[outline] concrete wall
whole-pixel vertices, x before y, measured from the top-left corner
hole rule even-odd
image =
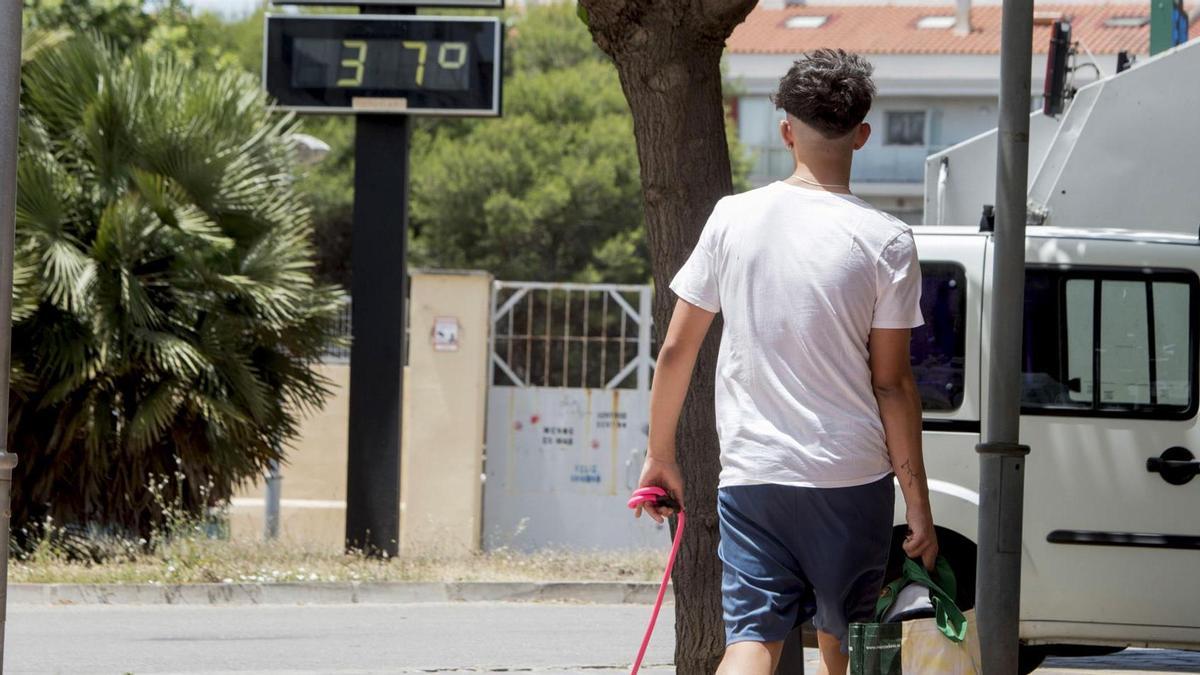
[[[483,442],[486,395],[491,276],[480,273],[413,272],[411,282],[409,366],[405,370],[401,479],[401,551],[407,553],[453,553],[478,550],[481,527]],[[313,411],[302,420],[299,437],[288,447],[286,464],[282,468],[280,539],[313,547],[340,550],[344,547],[349,395],[349,363],[324,363],[316,368],[331,381],[332,393],[321,410]],[[258,540],[264,536],[265,484],[261,479],[236,493],[230,511],[231,537]],[[436,324],[446,330],[451,322],[438,322],[439,317],[457,319],[457,349],[438,350],[433,332]]]
[[[480,549],[484,426],[488,370],[491,276],[480,273],[413,272],[411,283],[408,401],[401,475],[400,551],[404,554],[454,554]]]
[[[344,543],[349,387],[349,363],[327,363],[316,366],[320,373],[331,380],[332,393],[321,410],[312,412],[302,420],[299,436],[287,450],[287,461],[281,471],[283,477],[280,516],[280,538],[316,546],[340,549]],[[230,513],[231,536],[244,539],[262,538],[264,532],[265,484],[260,480],[256,484],[246,486],[234,496]]]

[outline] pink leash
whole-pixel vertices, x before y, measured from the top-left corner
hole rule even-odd
[[[642,504],[649,502],[675,509],[677,513],[677,526],[672,546],[663,577],[646,631],[631,671],[631,675],[636,675],[642,662],[660,610],[671,575],[674,562],[679,549],[685,524],[685,514],[661,487],[645,487],[634,491],[628,503],[629,508],[633,509]]]

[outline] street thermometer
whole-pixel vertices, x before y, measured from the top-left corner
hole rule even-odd
[[[500,117],[501,103],[503,25],[498,17],[417,15],[418,6],[502,8],[503,0],[372,0],[353,2],[320,0],[319,4],[356,4],[362,14],[267,16],[265,20],[263,82],[277,109],[312,114],[354,114],[354,201],[351,261],[352,277],[350,387],[346,520],[346,548],[391,557],[399,552],[401,418],[406,330],[407,265],[406,260],[410,115]],[[276,4],[313,4],[308,0],[274,0]]]

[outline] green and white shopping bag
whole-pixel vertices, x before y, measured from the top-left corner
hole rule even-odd
[[[875,623],[851,623],[849,630],[850,675],[977,675],[981,672],[978,640],[973,611],[962,612],[955,603],[956,582],[948,561],[939,557],[935,566],[936,582],[920,564],[912,560],[905,560],[901,578],[885,586],[877,605]],[[883,621],[904,588],[914,584],[927,588],[934,617],[891,622]]]

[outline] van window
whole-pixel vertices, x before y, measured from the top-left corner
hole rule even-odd
[[[1048,414],[1079,414],[1101,416],[1187,418],[1194,412],[1195,387],[1193,362],[1195,358],[1195,276],[1187,272],[1130,270],[1052,269],[1029,269],[1026,279],[1022,401],[1025,412]]]
[[[1194,308],[1194,301],[1191,297],[1192,288],[1186,283],[1154,283],[1153,288],[1153,302],[1155,358],[1153,364],[1155,368],[1153,392],[1159,404],[1186,407],[1191,403],[1194,385],[1189,376],[1195,372],[1192,360],[1196,358],[1195,349],[1190,346],[1196,341],[1196,336],[1189,333],[1196,330],[1196,320],[1184,309],[1191,304]]]
[[[965,351],[966,288],[965,269],[959,264],[946,262],[921,262],[922,286],[921,308],[925,324],[912,330],[910,355],[912,367],[922,401],[923,409],[927,411],[953,411],[962,404],[964,389]]]
[[[1094,384],[1092,379],[1093,369],[1093,303],[1095,282],[1090,279],[1070,279],[1065,282],[1065,300],[1067,352],[1067,373],[1078,375],[1078,386],[1073,390],[1068,387],[1066,394],[1073,403],[1088,403],[1092,402]]]

